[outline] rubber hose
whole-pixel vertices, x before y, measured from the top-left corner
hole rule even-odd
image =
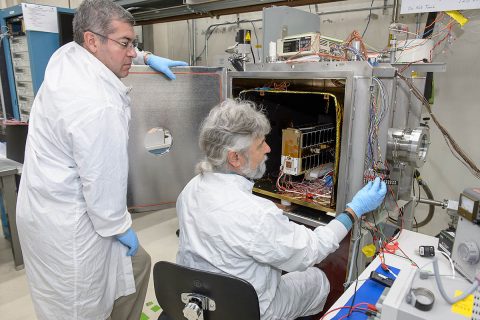
[[[418,183],[423,189],[428,199],[433,200],[434,200],[433,194],[427,183],[423,181],[423,180],[420,176],[420,172],[416,169],[415,168],[414,175],[415,179],[419,182]],[[435,205],[431,204],[430,203],[428,213],[424,220],[421,221],[417,223],[412,226],[413,228],[417,228],[422,227],[428,224],[432,219],[434,215],[435,209]]]

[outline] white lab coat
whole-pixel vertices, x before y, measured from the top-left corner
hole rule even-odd
[[[207,173],[194,177],[183,190],[177,201],[177,212],[181,231],[177,263],[202,270],[228,274],[244,279],[252,284],[258,295],[262,319],[268,318],[264,314],[274,299],[281,280],[281,270],[290,272],[303,271],[320,262],[329,254],[337,249],[340,242],[347,233],[346,229],[337,219],[324,227],[319,227],[314,231],[289,221],[277,207],[271,201],[252,194],[253,183],[240,175],[216,173]],[[329,288],[327,284],[322,293],[325,297]],[[318,279],[318,274],[311,276]]]
[[[17,204],[17,225],[33,302],[39,320],[66,319],[106,319],[110,314],[115,299],[135,292],[131,258],[126,255],[127,249],[113,236],[126,231],[131,225],[131,218],[126,206],[128,165],[127,150],[130,109],[129,89],[102,63],[82,47],[73,42],[58,49],[51,58],[46,69],[45,78],[32,107],[23,169]]]

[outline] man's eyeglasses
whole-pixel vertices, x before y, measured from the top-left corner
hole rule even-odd
[[[125,49],[137,48],[138,44],[138,43],[137,39],[136,39],[129,41],[118,41],[101,34],[95,32],[90,30],[86,30],[96,35],[112,41],[118,44],[124,48]]]

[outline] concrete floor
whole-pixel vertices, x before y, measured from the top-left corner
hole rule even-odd
[[[14,267],[12,253],[9,241],[5,240],[2,235],[0,239],[0,318],[12,320],[34,320],[36,319],[28,288],[26,276],[24,270],[16,271]],[[152,267],[155,262],[162,260],[167,261],[175,261],[176,254],[178,247],[178,240],[175,233],[178,228],[178,222],[174,208],[147,213],[137,213],[133,215],[133,226],[137,234],[141,244],[152,257]],[[152,276],[150,280],[143,313],[141,320],[157,319],[160,313],[155,296]]]

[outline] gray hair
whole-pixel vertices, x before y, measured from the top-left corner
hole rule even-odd
[[[263,111],[252,102],[247,101],[227,99],[219,105],[213,108],[201,125],[199,143],[200,148],[205,154],[205,159],[197,164],[196,170],[198,173],[211,172],[221,172],[225,173],[229,171],[227,157],[228,151],[235,151],[246,155],[246,152],[251,145],[254,139],[262,137],[269,133],[271,128],[268,120]]]
[[[126,10],[118,4],[113,2],[110,0],[84,0],[76,10],[73,21],[73,25],[74,41],[80,45],[83,45],[84,41],[84,32],[91,31],[107,36],[116,31],[111,28],[111,21],[116,20],[134,25],[135,21],[131,13]],[[102,37],[101,41],[104,42],[108,40]]]

